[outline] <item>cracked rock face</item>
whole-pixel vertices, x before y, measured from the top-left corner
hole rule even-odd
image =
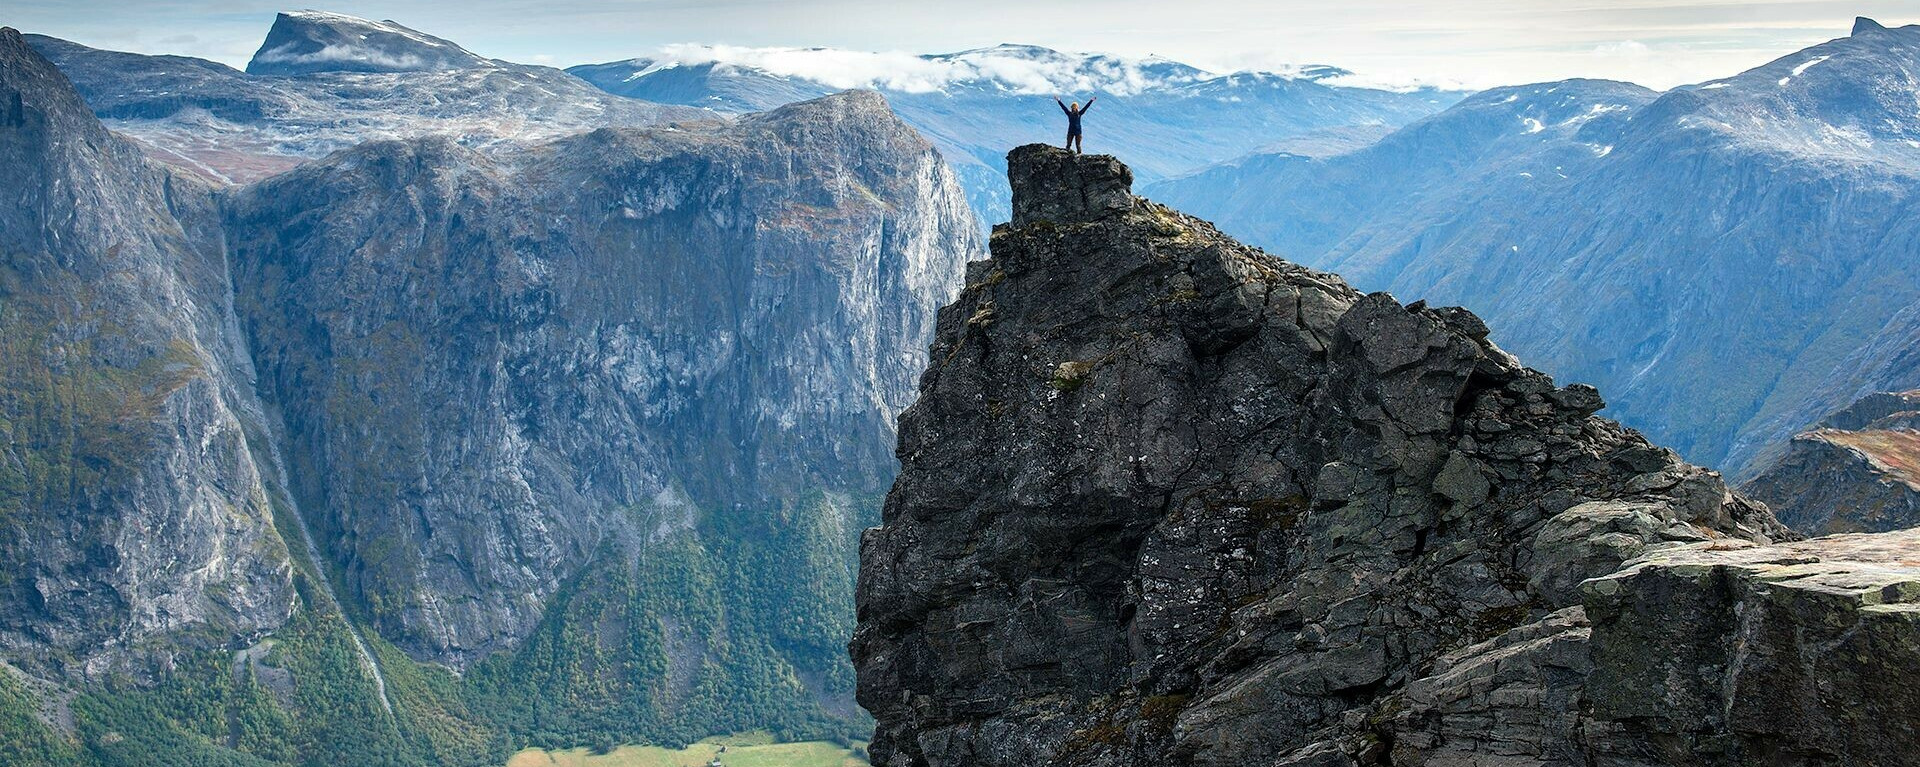
[[[911,402],[937,307],[951,298],[979,238],[962,193],[936,151],[870,92],[837,95],[723,123],[603,130],[494,153],[442,138],[373,142],[251,186],[223,191],[152,161],[101,125],[66,78],[13,29],[0,28],[0,557],[0,662],[52,684],[151,679],[177,668],[181,650],[262,647],[300,610],[331,610],[335,591],[351,612],[415,659],[461,667],[502,651],[515,663],[555,635],[608,637],[608,653],[573,666],[598,691],[660,685],[660,707],[624,717],[641,733],[767,728],[771,717],[851,714],[850,677],[839,648],[850,628],[850,542],[893,477],[893,415]],[[784,700],[721,721],[680,711],[695,679],[741,698]],[[566,678],[541,690],[584,719],[612,707]],[[712,562],[639,572],[641,565],[694,550]],[[733,609],[739,618],[690,635],[683,627]],[[341,692],[330,705],[366,703]],[[313,588],[319,572],[339,588]]]
[[[892,416],[910,401],[934,307],[951,296],[961,261],[979,247],[963,199],[939,156],[873,93],[851,92],[696,130],[607,129],[521,150],[510,163],[444,139],[369,144],[234,193],[227,208],[241,318],[254,339],[263,392],[283,415],[295,493],[314,520],[323,548],[342,563],[347,594],[366,603],[381,634],[418,657],[461,665],[517,643],[533,628],[558,590],[606,543],[638,549],[713,512],[769,516],[813,492],[877,496],[890,480]]]
[[[246,364],[227,312],[222,256],[210,188],[147,162],[132,146],[104,130],[56,69],[32,51],[17,31],[0,27],[0,223],[0,563],[0,657],[32,675],[98,678],[110,674],[146,674],[157,648],[215,646],[230,637],[251,638],[282,624],[296,606],[292,575],[249,437],[249,397],[232,373]]]
[[[1592,622],[1591,673],[1584,693],[1593,723],[1587,725],[1596,758],[1601,764],[1808,765],[1912,765],[1920,762],[1913,749],[1920,735],[1920,555],[1920,530],[1872,535],[1841,535],[1771,546],[1755,546],[1734,541],[1690,545],[1651,553],[1623,571],[1586,583],[1586,611]]]
[[[901,418],[898,476],[879,526],[863,538],[858,630],[852,643],[861,701],[879,721],[871,752],[877,765],[1403,765],[1742,764],[1772,754],[1779,764],[1829,764],[1828,757],[1873,753],[1865,723],[1839,720],[1816,735],[1768,732],[1762,719],[1695,717],[1685,708],[1634,709],[1623,701],[1666,694],[1623,648],[1721,659],[1719,667],[1672,665],[1676,689],[1750,697],[1768,685],[1723,686],[1731,662],[1667,603],[1733,616],[1765,589],[1746,596],[1661,562],[1753,552],[1794,535],[1710,473],[1594,414],[1604,403],[1590,386],[1560,386],[1487,342],[1487,328],[1466,309],[1406,305],[1235,243],[1203,222],[1127,194],[1128,173],[1116,160],[1028,145],[1009,155],[1014,223],[995,228],[991,260],[970,264],[962,297],[942,311],[920,399]],[[1886,623],[1890,654],[1914,647],[1914,630]],[[1708,744],[1719,754],[1688,762],[1686,748]],[[1810,622],[1832,617],[1816,604],[1801,613]],[[1898,698],[1877,713],[1913,713]]]

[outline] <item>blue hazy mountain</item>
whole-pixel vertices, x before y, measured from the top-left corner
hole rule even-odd
[[[1613,415],[1697,460],[1744,475],[1795,431],[1867,392],[1911,388],[1918,371],[1901,339],[1912,339],[1920,283],[1920,27],[1889,29],[1863,18],[1850,36],[1809,48],[1733,77],[1657,94],[1629,84],[1579,80],[1486,91],[1366,147],[1324,158],[1284,152],[1257,153],[1158,185],[1151,193],[1290,258],[1343,273],[1359,286],[1472,306],[1487,316],[1501,343],[1563,379],[1594,383],[1610,394]]]
[[[1006,44],[938,55],[867,54],[826,49],[768,51],[701,49],[666,58],[645,58],[569,68],[569,72],[612,93],[660,103],[706,107],[724,113],[757,111],[855,86],[879,89],[900,115],[938,145],[959,174],[986,222],[1004,220],[1008,212],[1003,157],[1007,147],[1037,141],[1061,141],[1065,123],[1051,98],[1100,98],[1087,118],[1089,152],[1119,152],[1144,181],[1159,180],[1247,153],[1284,139],[1338,129],[1400,126],[1453,104],[1463,93],[1433,89],[1397,90],[1353,86],[1353,73],[1330,66],[1305,66],[1285,72],[1213,73],[1162,58],[1132,59],[1106,55],[1066,53],[1036,46]]]

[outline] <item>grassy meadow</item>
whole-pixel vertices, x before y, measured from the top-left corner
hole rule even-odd
[[[595,754],[585,748],[551,751],[536,749],[523,750],[509,759],[505,767],[705,767],[717,756],[726,767],[865,767],[869,764],[863,757],[864,753],[826,741],[775,743],[770,736],[761,733],[735,736],[709,738],[679,750],[650,746],[620,746],[605,754]],[[856,743],[854,747],[863,749],[864,743]]]

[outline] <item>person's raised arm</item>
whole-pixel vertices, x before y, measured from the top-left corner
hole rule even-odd
[[[1082,106],[1080,111],[1083,114],[1091,109],[1095,101],[1097,101],[1097,95],[1089,99],[1084,106]]]
[[[1063,101],[1056,95],[1054,98],[1057,104],[1062,110],[1065,113],[1071,114],[1071,112]]]

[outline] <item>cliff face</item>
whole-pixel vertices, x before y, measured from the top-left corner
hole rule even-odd
[[[847,93],[733,121],[596,131],[553,142],[468,147],[443,136],[371,143],[254,186],[220,190],[152,162],[90,115],[72,85],[15,32],[0,42],[0,560],[0,742],[45,746],[17,757],[32,764],[500,764],[520,744],[567,747],[600,741],[672,743],[750,729],[808,738],[850,734],[859,724],[843,642],[852,629],[853,548],[892,475],[893,415],[910,401],[937,305],[949,300],[979,237],[962,193],[935,151],[872,94]]]
[[[1789,700],[1855,741],[1759,731],[1763,718],[1693,717],[1699,709],[1624,704],[1679,693],[1634,670],[1639,650],[1725,655],[1727,638],[1693,634],[1681,616],[1635,621],[1663,608],[1656,592],[1581,585],[1644,554],[1713,558],[1793,535],[1706,471],[1594,414],[1604,403],[1590,386],[1558,386],[1486,341],[1487,328],[1466,310],[1403,304],[1232,242],[1204,223],[1129,194],[1130,173],[1115,160],[1029,145],[1009,155],[1014,221],[994,230],[991,260],[971,264],[962,297],[942,311],[920,399],[901,418],[901,474],[886,502],[883,525],[864,536],[854,654],[861,701],[879,721],[872,751],[877,765],[1386,764],[1743,764],[1763,753],[1806,765],[1835,754],[1879,754],[1895,742],[1836,715],[1819,696]],[[1741,597],[1686,568],[1645,565],[1628,573],[1673,572],[1705,614],[1736,615]],[[1905,588],[1912,566],[1894,564],[1854,583],[1841,601],[1914,601]],[[1753,690],[1716,680],[1735,669],[1673,668],[1696,701]],[[1899,613],[1875,624],[1895,638],[1881,669],[1914,657],[1916,638]],[[1920,710],[1901,697],[1880,713],[1909,717]],[[1756,561],[1806,561],[1787,554],[1749,554]],[[1710,743],[1719,756],[1681,757]]]
[[[102,128],[59,73],[10,29],[0,29],[0,188],[0,370],[0,560],[8,563],[0,588],[0,654],[32,673],[93,679],[112,671],[145,675],[151,646],[205,646],[254,635],[282,624],[295,601],[285,545],[275,531],[267,488],[247,436],[250,392],[234,384],[246,361],[227,311],[225,269],[210,189],[150,164],[134,149]]]
[[[506,164],[443,140],[368,145],[236,194],[228,220],[244,317],[258,350],[263,389],[284,417],[296,488],[356,596],[367,603],[384,634],[418,656],[462,664],[526,637],[551,595],[605,544],[629,551],[720,516],[791,516],[808,493],[874,498],[890,480],[891,419],[909,400],[935,307],[947,300],[966,254],[977,249],[966,206],[933,148],[897,120],[875,94],[849,93],[694,132],[602,131],[539,147]]]
[[[1834,414],[1816,426],[1795,436],[1783,454],[1741,489],[1773,508],[1783,523],[1809,534],[1886,531],[1920,526],[1920,391],[1873,394]]]

